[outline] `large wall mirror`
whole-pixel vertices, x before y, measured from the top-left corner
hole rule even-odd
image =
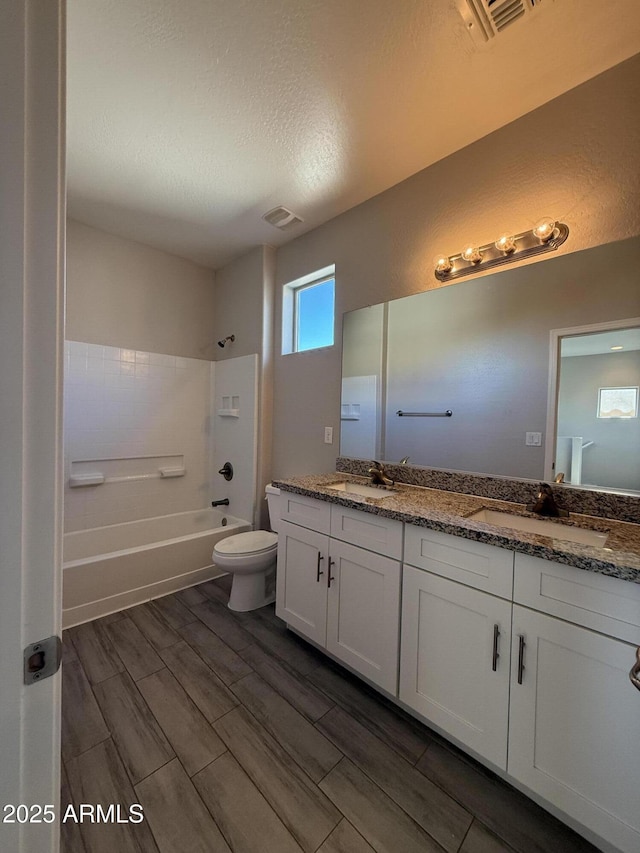
[[[640,237],[445,286],[344,314],[340,452],[342,456],[396,461],[408,456],[414,465],[538,480],[564,472],[566,483],[640,494],[640,419],[632,391],[640,385],[640,333],[636,327],[640,311]]]

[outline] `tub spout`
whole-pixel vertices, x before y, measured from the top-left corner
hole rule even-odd
[[[228,506],[229,504],[229,498],[219,500],[215,500],[211,502],[212,507],[224,506]]]

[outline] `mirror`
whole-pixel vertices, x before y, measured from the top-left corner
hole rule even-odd
[[[344,314],[340,451],[342,456],[397,461],[406,456],[413,465],[536,480],[551,476],[556,432],[547,437],[547,416],[550,376],[555,361],[550,355],[551,332],[640,316],[640,295],[636,278],[640,262],[640,237],[444,286],[436,286],[422,293]],[[635,450],[625,451],[627,469],[635,471],[635,485],[611,485],[615,490],[640,490],[640,442],[635,441]],[[599,471],[593,485],[609,488],[608,474]],[[581,479],[583,484],[591,483],[586,468]]]

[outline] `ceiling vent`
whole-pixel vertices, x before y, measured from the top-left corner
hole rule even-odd
[[[528,15],[545,5],[550,5],[554,0],[461,0],[459,10],[465,23],[467,30],[476,44],[482,45],[494,38],[512,24],[521,19],[526,19]]]
[[[288,209],[282,206],[278,206],[265,213],[262,217],[269,224],[282,230],[284,230],[304,221],[303,219]]]

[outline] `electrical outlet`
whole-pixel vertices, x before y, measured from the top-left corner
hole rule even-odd
[[[324,443],[329,444],[333,444],[333,427],[328,426],[324,428]]]
[[[540,447],[542,443],[542,432],[526,432],[526,436],[525,443],[528,446],[533,446]]]

